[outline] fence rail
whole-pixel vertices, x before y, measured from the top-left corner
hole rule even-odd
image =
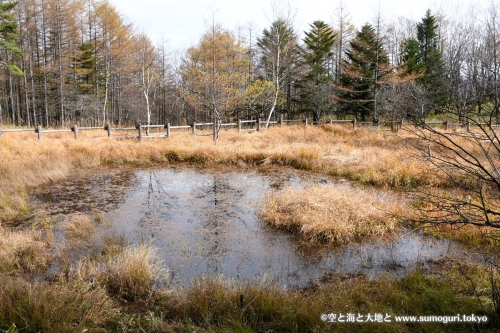
[[[28,132],[33,132],[38,134],[38,139],[42,141],[43,133],[66,133],[73,132],[75,139],[79,139],[79,131],[101,130],[105,130],[109,138],[113,137],[112,132],[119,131],[138,131],[137,136],[132,136],[140,139],[144,138],[161,137],[171,137],[171,130],[182,129],[191,129],[193,134],[197,134],[197,127],[210,126],[215,130],[214,123],[194,123],[190,125],[173,126],[169,123],[164,125],[156,124],[147,125],[138,123],[135,127],[113,128],[110,123],[102,127],[80,127],[75,125],[68,129],[44,129],[40,126],[33,128],[9,129],[4,129],[0,128],[0,140],[3,133]],[[331,119],[323,123],[327,125],[351,123],[354,131],[358,125],[374,125],[377,129],[384,125],[390,125],[392,130],[399,130],[403,125],[426,126],[443,125],[446,132],[452,127],[464,126],[469,131],[471,126],[476,125],[485,125],[498,128],[500,124],[480,123],[472,123],[468,122],[462,123],[454,123],[449,121],[439,122],[403,123],[403,120],[370,122],[358,122],[355,120],[335,120]],[[279,120],[266,122],[259,118],[256,120],[245,120],[239,119],[237,123],[219,123],[219,128],[237,126],[239,132],[261,131],[263,124],[279,125],[284,126],[288,123],[303,123],[306,128],[309,124],[308,119],[309,118],[286,120],[281,116]],[[149,129],[165,129],[166,132],[155,135],[149,135]],[[147,135],[142,134],[145,128],[147,131]],[[313,122],[313,124],[320,124],[320,122]],[[245,124],[248,128],[243,128]],[[118,138],[125,136],[117,136]]]

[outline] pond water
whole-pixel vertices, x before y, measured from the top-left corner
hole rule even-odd
[[[107,170],[52,185],[32,195],[32,203],[58,220],[72,213],[99,211],[104,222],[98,229],[98,234],[108,233],[122,235],[130,245],[150,243],[158,249],[162,260],[169,271],[168,283],[186,285],[196,278],[208,275],[220,275],[241,281],[271,281],[291,287],[301,287],[320,281],[330,274],[364,274],[373,275],[388,273],[400,276],[413,269],[444,258],[468,259],[469,255],[453,242],[426,237],[418,233],[406,232],[389,240],[375,240],[334,248],[323,246],[308,246],[303,244],[293,235],[265,225],[259,217],[259,211],[271,190],[278,194],[282,190],[290,187],[299,188],[313,184],[350,187],[349,182],[336,180],[326,176],[273,167],[254,169],[204,169],[186,166],[155,169],[129,170]],[[61,229],[56,228],[56,239],[64,242]],[[391,195],[380,192],[380,200],[391,200]]]

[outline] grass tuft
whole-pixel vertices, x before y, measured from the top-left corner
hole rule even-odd
[[[316,185],[301,189],[287,189],[280,193],[279,198],[273,193],[269,195],[261,214],[265,221],[278,228],[295,232],[304,240],[311,243],[320,242],[334,244],[341,244],[361,240],[367,236],[382,235],[396,228],[396,220],[388,215],[382,202],[378,201],[374,191],[349,188],[332,185]]]
[[[43,240],[43,236],[41,231],[32,230],[28,231],[9,231],[0,227],[0,272],[11,272],[18,271],[31,273],[45,270],[52,261],[46,250],[47,245]]]
[[[134,301],[140,299],[145,299],[150,296],[157,281],[162,280],[163,269],[157,257],[156,250],[150,246],[142,245],[135,248],[127,248],[122,251],[111,256],[106,257],[103,262],[99,262],[88,260],[82,260],[75,266],[73,266],[69,274],[71,280],[97,281],[98,284],[104,286],[113,297],[130,301]]]
[[[81,239],[86,239],[90,237],[95,231],[95,226],[94,228],[93,220],[90,216],[82,214],[73,214],[67,221],[63,222],[63,226],[65,229],[66,234],[72,238]]]

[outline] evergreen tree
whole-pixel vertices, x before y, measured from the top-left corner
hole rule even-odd
[[[364,122],[371,112],[375,122],[376,108],[375,100],[377,92],[377,82],[383,78],[390,70],[389,61],[388,57],[373,27],[369,24],[365,24],[350,43],[350,47],[346,54],[348,59],[343,62],[340,91],[338,98],[341,109],[345,113],[352,113],[356,118],[360,117]]]
[[[305,45],[302,51],[302,55],[309,71],[299,83],[299,87],[301,90],[299,102],[300,107],[300,111],[312,112],[314,121],[319,121],[321,116],[332,104],[329,83],[332,82],[332,77],[329,72],[327,67],[327,63],[333,54],[332,49],[335,42],[335,35],[331,27],[322,21],[316,21],[311,24],[311,30],[306,33],[304,40]]]
[[[17,2],[5,2],[0,4],[0,47],[7,51],[7,59],[1,58],[0,61],[1,63],[7,71],[14,75],[23,76],[24,74],[9,58],[22,55],[23,52],[15,43],[18,27],[16,19],[12,13],[13,8],[17,5]]]
[[[423,73],[424,69],[421,59],[420,48],[419,42],[414,38],[410,38],[402,43],[400,59],[402,64],[402,69],[404,73],[409,75],[413,74],[418,75]]]
[[[446,89],[446,77],[441,53],[438,47],[438,36],[437,32],[438,26],[435,17],[431,15],[431,11],[427,10],[425,17],[423,17],[421,22],[417,24],[417,37],[419,45],[419,62],[423,69],[423,75],[419,80],[424,86],[428,92],[426,97],[430,103],[434,108],[438,108],[444,105],[447,96]]]
[[[87,94],[91,93],[95,83],[96,77],[96,59],[93,45],[88,43],[82,43],[77,49],[77,54],[74,58],[75,73],[77,78],[76,84],[80,92]]]
[[[290,86],[291,77],[295,69],[294,63],[296,63],[298,51],[297,46],[297,37],[290,23],[283,19],[278,19],[274,21],[269,29],[264,29],[262,36],[256,41],[261,53],[261,63],[262,73],[265,80],[273,82],[273,100],[267,117],[266,128],[272,116],[275,113],[278,106],[279,97],[286,85]]]

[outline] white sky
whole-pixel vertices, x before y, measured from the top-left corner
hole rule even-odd
[[[152,38],[153,42],[167,41],[167,46],[172,50],[184,49],[196,44],[209,25],[212,21],[212,14],[215,10],[215,22],[221,24],[224,28],[235,31],[238,26],[244,27],[251,23],[257,28],[253,33],[259,35],[271,22],[271,0],[122,0],[110,0],[121,14],[137,28],[145,32]],[[344,4],[351,16],[352,21],[358,29],[364,23],[373,21],[379,6],[384,18],[389,21],[399,16],[403,16],[418,21],[423,17],[427,8],[433,10],[439,6],[454,7],[457,3],[462,5],[474,2],[483,5],[487,4],[490,0],[344,0]],[[322,20],[331,24],[340,0],[290,0],[296,11],[295,26],[300,33],[309,28],[308,24],[316,20]],[[454,13],[446,11],[451,15]]]

